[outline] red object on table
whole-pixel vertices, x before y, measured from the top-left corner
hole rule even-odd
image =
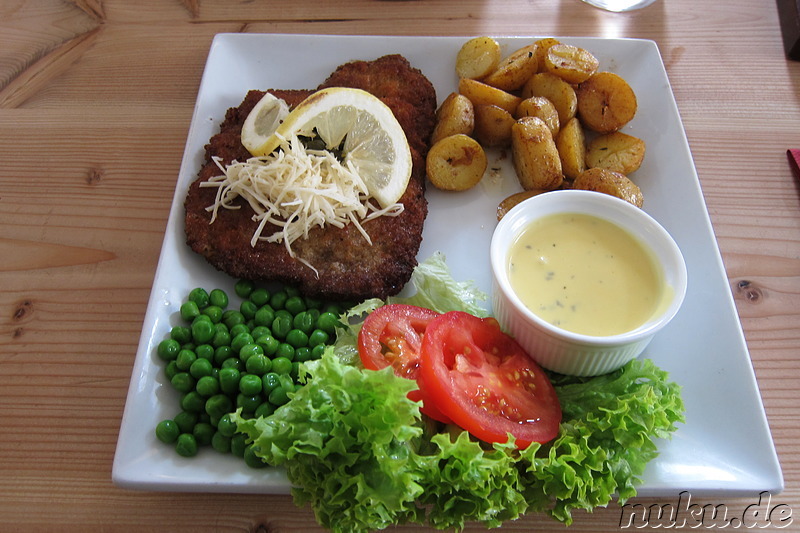
[[[800,180],[800,149],[788,149],[787,152],[789,163],[794,172],[796,177]]]

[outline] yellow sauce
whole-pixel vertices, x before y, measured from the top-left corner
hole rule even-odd
[[[546,216],[524,228],[511,247],[508,258],[510,284],[523,303],[536,315],[555,326],[578,333],[595,336],[608,336],[630,331],[643,324],[660,308],[664,291],[661,271],[654,259],[652,252],[625,230],[612,223],[590,215],[569,213]]]

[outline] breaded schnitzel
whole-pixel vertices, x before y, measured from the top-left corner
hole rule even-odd
[[[428,79],[399,55],[388,55],[373,61],[356,61],[340,66],[319,88],[337,86],[363,89],[380,98],[390,108],[405,132],[412,153],[413,167],[408,187],[399,201],[405,206],[403,212],[394,217],[380,217],[361,223],[373,242],[369,245],[353,223],[340,228],[328,226],[311,230],[308,239],[298,239],[291,245],[297,255],[314,265],[318,273],[291,256],[283,244],[260,241],[253,247],[250,242],[257,223],[252,220],[253,211],[244,201],[237,200],[241,208],[236,210],[220,209],[212,225],[208,207],[214,204],[216,190],[199,185],[221,172],[211,157],[220,157],[223,164],[249,159],[250,155],[240,142],[241,127],[249,112],[264,95],[263,91],[251,90],[239,107],[229,109],[218,133],[212,137],[206,148],[205,162],[196,181],[191,184],[185,203],[187,242],[192,249],[206,258],[210,264],[234,277],[256,281],[278,281],[294,285],[305,295],[319,298],[356,301],[374,297],[384,298],[398,293],[410,278],[422,238],[422,231],[427,212],[427,202],[425,198],[425,160],[435,119],[436,97],[434,88]],[[276,97],[284,99],[292,109],[314,91],[294,90],[270,90]]]

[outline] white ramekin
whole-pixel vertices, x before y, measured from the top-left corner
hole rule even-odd
[[[491,241],[490,256],[493,282],[492,291],[492,303],[494,315],[501,325],[542,367],[555,372],[579,376],[595,376],[613,371],[640,355],[656,333],[669,323],[678,311],[684,299],[687,283],[686,267],[680,249],[666,230],[643,210],[612,196],[596,192],[573,190],[564,190],[544,193],[523,201],[507,213],[497,225]],[[652,251],[661,268],[665,286],[664,297],[672,299],[661,307],[662,311],[631,332],[608,336],[593,336],[576,333],[554,326],[537,316],[525,306],[509,284],[507,267],[509,248],[521,231],[536,219],[559,213],[576,213],[592,215],[614,223],[629,232]]]

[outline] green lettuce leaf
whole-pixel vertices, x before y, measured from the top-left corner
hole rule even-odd
[[[238,428],[248,436],[257,454],[271,465],[285,467],[297,505],[311,505],[320,524],[336,532],[372,531],[403,523],[419,523],[442,529],[462,530],[469,521],[495,527],[531,511],[543,512],[568,525],[574,510],[606,506],[617,495],[620,504],[636,494],[636,486],[648,462],[657,456],[657,439],[668,438],[683,419],[684,407],[678,386],[669,381],[667,373],[648,360],[634,360],[616,372],[590,379],[551,375],[562,406],[563,418],[558,436],[546,445],[534,444],[519,452],[513,443],[490,445],[477,441],[457,427],[444,427],[420,414],[418,404],[407,399],[406,394],[417,386],[414,382],[394,376],[389,368],[378,372],[362,369],[356,345],[360,317],[384,303],[373,299],[344,314],[336,342],[318,361],[301,364],[301,375],[308,382],[269,417],[258,419],[237,419]],[[418,291],[411,298],[390,300],[426,306],[441,312],[458,309],[480,314],[477,302],[484,296],[469,283],[454,283],[440,254],[419,266],[414,281]]]

